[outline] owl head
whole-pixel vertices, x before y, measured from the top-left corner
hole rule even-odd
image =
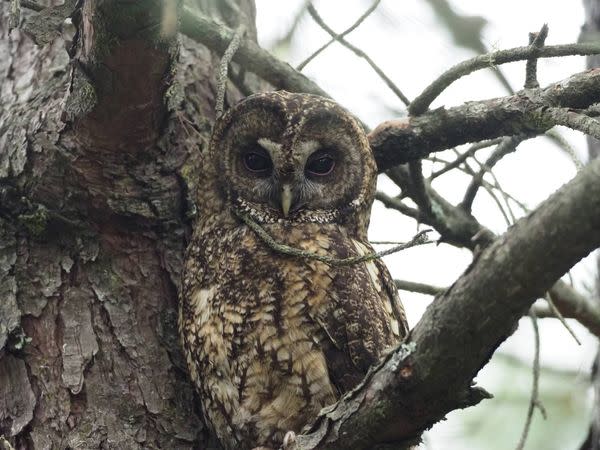
[[[344,223],[368,215],[373,199],[376,180],[376,165],[364,131],[356,119],[347,111],[331,100],[319,96],[278,91],[253,95],[238,103],[215,123],[210,149],[217,173],[219,188],[227,205],[249,215],[258,223],[293,222]]]

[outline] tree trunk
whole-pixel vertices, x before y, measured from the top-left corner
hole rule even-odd
[[[175,314],[183,254],[194,214],[202,214],[202,204],[194,205],[195,190],[203,186],[202,154],[206,149],[214,113],[217,60],[207,48],[177,36],[177,12],[183,0],[66,0],[62,5],[34,13],[23,10],[24,28],[40,46],[20,31],[8,31],[8,19],[17,2],[0,1],[0,448],[32,449],[95,448],[210,448],[214,445],[199,416],[198,404],[179,350]],[[454,214],[430,214],[430,220],[443,235],[474,249],[489,241],[463,276],[430,307],[406,346],[395,350],[355,392],[319,416],[312,434],[297,437],[309,447],[364,448],[370,433],[409,417],[402,439],[416,434],[451,410],[478,402],[485,394],[472,386],[471,379],[533,301],[573,264],[599,245],[597,173],[600,168],[596,162],[497,241],[467,212],[440,198],[435,204]],[[277,86],[312,92],[319,87],[248,40],[256,38],[253,0],[188,0],[182,28],[217,52],[223,52],[240,23],[248,31],[233,60],[257,67],[265,65],[262,76]],[[589,84],[596,89],[595,72],[573,76],[579,81],[534,104],[525,104],[526,112],[586,108],[598,98],[581,89]],[[471,141],[490,138],[484,126],[480,137],[465,133],[474,123],[460,120],[461,107],[431,111],[406,122],[396,121],[377,136],[410,137],[430,128],[437,113],[456,118],[456,129]],[[515,122],[514,133],[524,127],[535,134],[564,119],[535,115]],[[68,41],[58,38],[57,28],[69,14],[77,32]],[[399,401],[391,402],[408,382],[420,387]],[[600,130],[569,117],[573,126],[600,135]],[[559,51],[587,55],[600,49],[584,47]],[[391,156],[395,146],[381,157],[391,165],[407,162]],[[374,388],[382,400],[375,405],[353,399],[371,398]],[[459,390],[446,393],[449,369]],[[489,296],[488,273],[501,288]],[[235,81],[248,93],[256,88],[241,81],[239,71]],[[528,271],[510,262],[510,256],[536,270]],[[518,59],[537,57],[531,48],[523,50]],[[423,398],[430,399],[431,411],[422,409]],[[208,19],[208,15],[226,23],[228,29]],[[421,107],[433,98],[429,94],[421,97]],[[227,97],[235,99],[240,93],[230,90]],[[464,233],[451,233],[467,223]],[[409,153],[417,159],[414,141]],[[497,109],[512,98],[498,100]],[[522,280],[526,271],[535,280]]]
[[[16,449],[112,448],[117,449],[156,448],[206,448],[210,445],[179,348],[176,325],[176,308],[181,264],[194,208],[190,193],[197,184],[199,157],[205,147],[213,118],[216,60],[207,48],[177,36],[176,1],[119,2],[112,0],[84,1],[81,11],[72,18],[77,30],[69,55],[61,38],[39,47],[21,31],[8,31],[9,2],[0,1],[0,437],[0,447],[11,445]],[[197,7],[233,27],[243,22],[255,38],[253,1],[197,0]],[[25,22],[39,14],[22,9]],[[38,24],[50,23],[47,9]]]

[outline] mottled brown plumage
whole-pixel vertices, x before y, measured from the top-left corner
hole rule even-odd
[[[179,318],[181,336],[191,376],[199,392],[205,417],[226,449],[245,449],[259,446],[278,447],[287,431],[299,432],[317,413],[359,382],[369,368],[390,347],[396,345],[407,332],[405,316],[388,271],[380,260],[340,267],[275,252],[235,215],[242,212],[261,225],[276,241],[311,252],[342,258],[372,252],[367,240],[367,226],[376,183],[376,167],[365,134],[355,119],[333,101],[312,95],[275,92],[250,96],[217,120],[207,155],[207,179],[198,195],[199,218],[187,253]]]

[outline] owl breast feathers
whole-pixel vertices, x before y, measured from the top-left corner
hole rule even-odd
[[[380,259],[347,266],[332,265],[312,259],[278,253],[237,217],[242,213],[264,228],[275,241],[311,253],[338,258],[369,254],[373,251],[365,236],[376,182],[375,164],[366,137],[354,118],[334,102],[317,96],[279,92],[249,96],[217,121],[206,157],[208,178],[197,197],[200,214],[187,252],[179,314],[180,333],[190,373],[200,396],[203,413],[225,449],[247,449],[259,446],[279,447],[286,431],[298,432],[317,415],[321,408],[335,402],[343,393],[354,387],[386,350],[398,344],[408,331],[404,313],[389,273]]]

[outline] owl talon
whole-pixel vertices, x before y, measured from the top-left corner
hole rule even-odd
[[[285,435],[283,441],[282,449],[285,450],[292,450],[295,448],[296,440],[296,434],[292,431],[288,431]]]

